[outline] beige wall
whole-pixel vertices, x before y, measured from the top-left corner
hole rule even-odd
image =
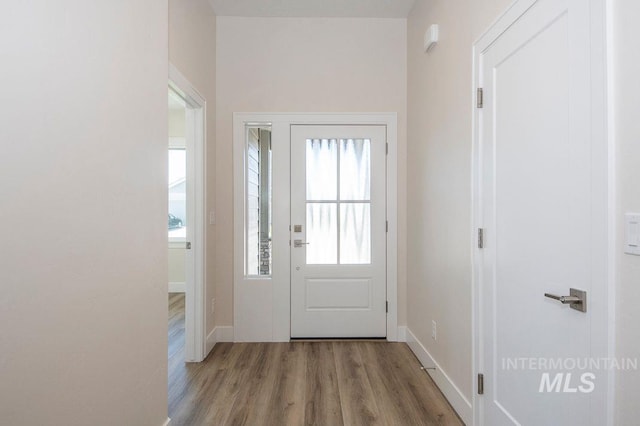
[[[640,213],[640,125],[637,102],[640,97],[640,84],[637,79],[640,74],[640,31],[637,24],[640,19],[640,3],[635,0],[613,0],[613,69],[612,75],[615,119],[612,124],[616,142],[617,170],[617,201],[618,241],[616,245],[617,267],[616,357],[635,358],[640,357],[640,311],[639,307],[640,295],[640,257],[623,254],[624,232],[624,214],[628,212]],[[619,371],[616,380],[616,424],[623,425],[637,424],[640,417],[640,406],[637,399],[640,394],[640,371]]]
[[[168,250],[168,283],[185,283],[185,259],[186,253],[184,248],[174,248],[170,247]]]
[[[183,248],[172,247],[170,243],[168,251],[168,279],[169,283],[175,282],[184,283],[185,281],[185,262],[186,250]],[[185,134],[186,117],[184,108],[178,108],[174,109],[169,109],[169,114],[168,127],[169,137],[184,138],[186,133]]]
[[[190,82],[206,100],[206,193],[205,197],[206,211],[215,210],[215,136],[216,58],[216,18],[207,0],[169,0],[169,60]],[[207,329],[207,335],[215,328],[215,317],[209,314],[211,310],[210,304],[215,292],[214,270],[215,266],[215,239],[216,229],[212,226],[206,225],[206,269],[205,310]]]
[[[232,112],[397,112],[400,173],[398,185],[399,213],[399,324],[405,324],[406,253],[406,174],[406,30],[406,21],[402,19],[355,19],[249,18],[217,17],[217,155],[216,179],[217,229],[216,250],[217,324],[232,325],[233,202],[232,163]]]
[[[0,312],[0,423],[10,425],[162,425],[167,417],[167,274],[166,228],[167,4],[156,0],[93,2],[35,0],[11,3],[0,16],[0,45],[3,86],[0,107],[0,172],[3,182],[0,188],[3,254],[0,258],[2,274]]]
[[[169,137],[177,137],[184,138],[186,134],[185,128],[186,124],[185,122],[186,120],[185,109],[170,109],[169,114],[168,125]]]
[[[507,7],[512,0],[481,0],[473,1],[417,0],[408,20],[408,176],[408,196],[407,221],[410,226],[408,237],[408,277],[407,296],[408,326],[465,396],[470,400],[472,394],[471,253],[470,249],[471,197],[471,180],[472,44]],[[431,24],[440,24],[440,42],[428,55],[423,52],[423,34]],[[438,341],[431,339],[431,320],[437,321]]]

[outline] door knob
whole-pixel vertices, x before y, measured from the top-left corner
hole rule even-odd
[[[570,296],[559,296],[554,294],[546,293],[545,292],[544,296],[558,301],[564,304],[569,304],[571,309],[577,310],[581,312],[586,312],[587,308],[587,296],[586,291],[570,288]]]
[[[299,248],[303,246],[303,245],[307,245],[310,243],[306,242],[301,241],[303,240],[297,239],[295,240],[294,241],[294,246],[295,248]]]

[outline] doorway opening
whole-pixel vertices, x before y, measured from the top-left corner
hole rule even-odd
[[[168,354],[170,367],[187,362],[201,362],[205,356],[205,322],[204,307],[205,301],[204,280],[205,238],[204,215],[204,189],[205,101],[176,68],[170,65],[168,91],[168,176],[167,235],[168,241],[168,296],[169,318]],[[171,377],[169,379],[171,389]]]

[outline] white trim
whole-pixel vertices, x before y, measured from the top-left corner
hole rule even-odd
[[[608,184],[609,198],[608,202],[609,216],[609,234],[608,251],[609,257],[608,296],[608,304],[607,308],[609,321],[607,330],[608,336],[608,357],[616,357],[616,285],[617,281],[616,258],[617,236],[617,200],[616,159],[615,107],[614,66],[614,42],[613,21],[614,17],[614,0],[604,0],[605,27],[606,47],[605,45],[607,63],[605,72],[607,80],[605,105],[607,116],[606,129],[608,141],[608,151],[609,165]],[[606,422],[608,426],[613,426],[615,422],[616,374],[609,374],[607,410]]]
[[[185,293],[186,289],[186,283],[184,282],[169,282],[168,285],[168,292],[171,293]]]
[[[185,137],[179,136],[178,137],[174,136],[170,136],[169,139],[169,148],[172,149],[178,149],[185,148],[186,144]]]
[[[397,187],[398,177],[397,156],[397,113],[236,113],[233,117],[234,215],[234,270],[234,324],[236,341],[288,341],[290,337],[290,288],[288,232],[286,232],[285,249],[276,239],[278,232],[289,225],[289,217],[279,217],[275,214],[273,225],[274,233],[273,250],[287,250],[280,267],[274,263],[274,275],[270,278],[245,278],[244,273],[244,228],[243,224],[244,210],[244,154],[245,134],[244,127],[246,123],[271,123],[273,133],[272,144],[276,145],[276,132],[289,135],[290,126],[297,124],[324,125],[385,125],[387,129],[387,141],[389,148],[387,159],[387,218],[389,225],[387,236],[387,299],[389,306],[387,317],[387,341],[398,341],[397,313],[398,237]],[[289,153],[281,153],[277,161],[274,154],[274,213],[277,193],[276,180],[289,182]],[[286,196],[280,195],[281,202],[289,204],[288,187]],[[251,291],[244,291],[246,286],[251,286]],[[278,270],[282,271],[282,275],[277,275]]]
[[[206,355],[208,355],[213,349],[217,343],[222,342],[234,342],[233,333],[233,326],[217,326],[209,333],[206,339]]]
[[[485,32],[474,42],[474,54],[477,49],[478,53],[482,52],[488,48],[497,38],[509,28],[513,22],[535,4],[539,0],[515,0],[502,14],[498,16]]]
[[[188,106],[195,108],[201,107],[206,108],[206,100],[181,72],[171,63],[169,63],[169,73],[170,87],[184,98]]]
[[[187,251],[185,306],[185,360],[189,362],[200,362],[206,357],[206,328],[205,305],[207,298],[205,285],[206,233],[205,220],[206,168],[206,100],[174,65],[170,63],[168,72],[169,78],[169,86],[185,100],[187,107],[187,136],[186,140],[187,148],[193,150],[193,155],[188,157],[193,159],[193,163],[188,165],[188,179],[195,183],[188,188],[189,193],[188,197],[193,200],[193,221],[194,225],[187,230],[192,249]]]
[[[171,420],[170,418],[167,418],[163,425],[164,426],[168,426],[170,424]]]
[[[425,370],[431,377],[464,423],[470,425],[472,424],[473,415],[472,404],[465,396],[431,355],[424,346],[411,331],[408,327],[406,331],[407,344],[419,360],[423,367],[428,368],[435,367],[435,370]]]
[[[208,335],[206,339],[206,349],[205,351],[207,355],[208,355],[217,343],[218,341],[217,334],[217,328],[214,328]]]
[[[232,326],[219,326],[215,328],[217,342],[234,342],[234,327]]]
[[[407,342],[407,333],[408,327],[406,326],[398,326],[397,339],[398,342]]]
[[[397,114],[393,113],[386,116],[385,124],[387,125],[387,141],[389,149],[387,157],[387,218],[388,222],[387,243],[387,299],[389,310],[387,316],[387,341],[398,341],[398,322],[397,289],[398,265],[398,152],[397,129]]]

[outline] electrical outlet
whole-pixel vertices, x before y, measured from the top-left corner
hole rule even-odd
[[[211,301],[211,314],[214,314],[215,312],[215,298],[212,298]]]
[[[433,340],[437,340],[437,324],[435,320],[432,320],[432,338]]]

